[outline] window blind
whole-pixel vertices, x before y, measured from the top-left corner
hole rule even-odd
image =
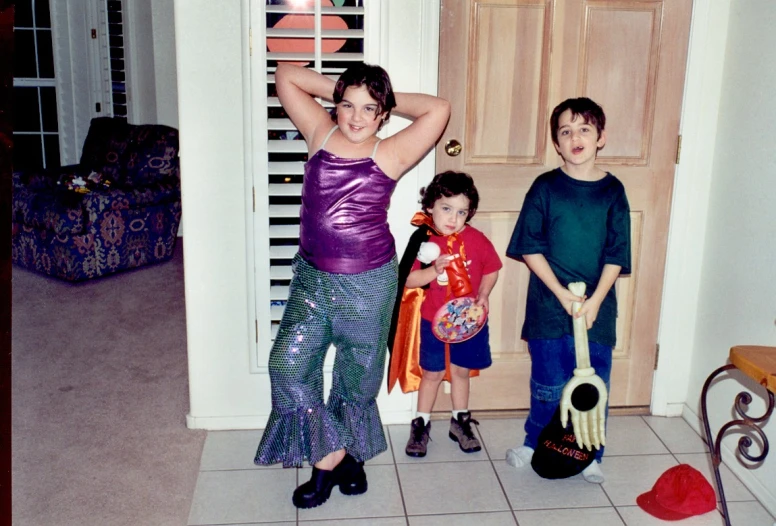
[[[362,0],[267,0],[265,7],[266,25],[265,29],[267,102],[266,138],[268,157],[266,174],[267,194],[267,219],[269,227],[269,278],[271,331],[266,342],[259,341],[269,347],[276,334],[287,300],[292,276],[291,261],[299,247],[299,216],[304,168],[307,157],[307,146],[279,103],[276,92],[274,73],[279,62],[290,61],[313,69],[334,79],[352,63],[364,60],[364,9]],[[331,104],[323,103],[329,109]]]

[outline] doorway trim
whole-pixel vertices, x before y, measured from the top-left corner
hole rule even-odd
[[[718,65],[724,62],[727,39],[731,0],[694,0],[680,130],[682,141],[680,164],[676,167],[673,201],[670,218],[664,290],[659,325],[660,356],[654,378],[651,411],[654,416],[680,416],[687,401],[688,382],[695,340],[696,313],[699,294],[710,190],[713,157],[707,154],[708,137],[716,136],[722,84],[723,69]]]

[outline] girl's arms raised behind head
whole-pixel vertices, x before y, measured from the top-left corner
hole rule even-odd
[[[315,147],[309,143],[313,138],[316,131],[322,126],[327,130],[333,125],[330,115],[313,97],[318,97],[331,101],[336,82],[310,69],[280,62],[275,73],[275,79],[278,96],[284,109],[294,124],[304,137],[308,144],[308,148]]]
[[[446,100],[430,95],[415,93],[395,93],[397,105],[394,111],[398,113],[412,118],[413,122],[406,128],[384,140],[385,146],[381,146],[385,160],[384,167],[388,175],[397,180],[403,173],[420,160],[432,149],[446,127],[450,114],[450,103]],[[378,156],[382,156],[378,150]]]

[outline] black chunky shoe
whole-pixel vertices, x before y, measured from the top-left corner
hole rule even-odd
[[[338,482],[335,470],[322,470],[313,466],[312,475],[309,481],[297,487],[293,494],[292,501],[297,508],[311,508],[316,507],[326,502],[330,496],[332,489]]]
[[[368,487],[365,471],[363,467],[364,463],[358,461],[348,453],[342,460],[333,470],[339,485],[340,492],[345,495],[359,495],[365,493]]]

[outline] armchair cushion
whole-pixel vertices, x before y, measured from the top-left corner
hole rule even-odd
[[[88,172],[94,171],[103,175],[118,183],[124,182],[124,155],[131,143],[130,137],[131,125],[127,124],[126,120],[106,117],[92,119],[85,141],[79,166]]]
[[[155,182],[168,183],[179,177],[178,148],[179,150],[178,131],[174,128],[162,125],[130,125],[121,119],[102,117],[93,119],[84,146],[80,166],[100,174],[115,184],[127,188],[143,187]]]
[[[125,175],[120,184],[129,188],[145,187],[157,183],[178,184],[179,178],[178,149],[178,132],[173,128],[161,125],[143,125],[135,128],[131,133],[131,145],[125,153]]]

